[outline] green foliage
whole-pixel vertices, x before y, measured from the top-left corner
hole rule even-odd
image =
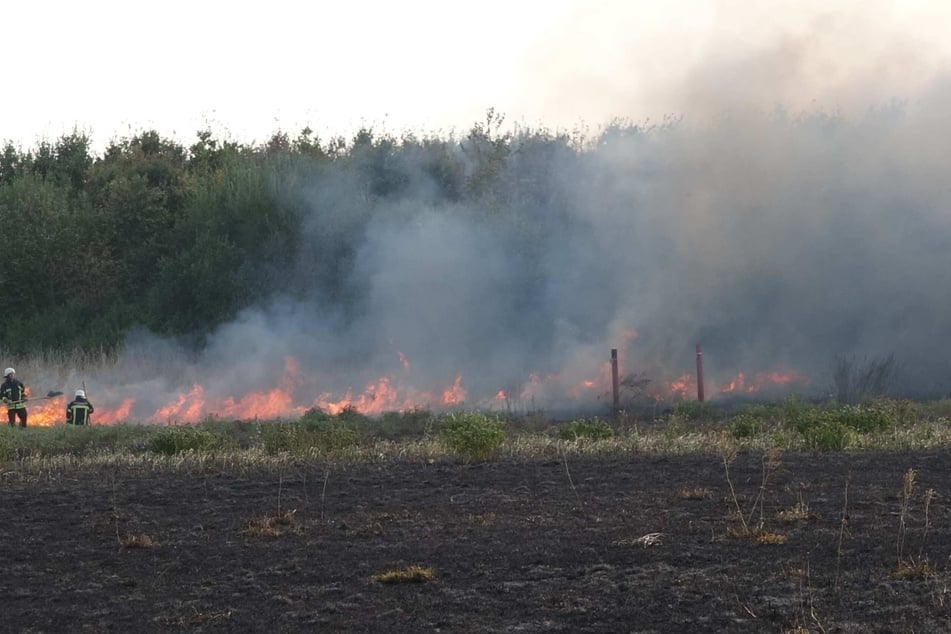
[[[474,412],[459,412],[443,415],[437,421],[437,428],[442,438],[453,452],[468,459],[477,460],[485,460],[490,458],[504,443],[506,435],[506,426],[503,420],[495,416]]]
[[[422,409],[414,409],[406,412],[386,412],[381,415],[378,420],[370,424],[368,428],[374,430],[375,434],[386,439],[399,439],[423,437],[431,431],[435,418],[430,410]]]
[[[674,414],[686,420],[692,421],[703,420],[714,420],[718,415],[716,407],[710,403],[705,401],[704,402],[693,400],[685,400],[677,403],[674,408]]]
[[[611,439],[614,435],[614,430],[607,422],[595,416],[594,418],[571,421],[561,426],[558,430],[558,437],[564,440],[578,440],[582,439],[595,440]]]
[[[749,438],[761,434],[764,428],[762,419],[751,413],[742,412],[735,415],[730,421],[730,433],[732,437],[737,439],[744,438]]]
[[[190,451],[199,452],[213,450],[219,447],[221,438],[210,431],[191,426],[173,426],[163,428],[151,439],[150,448],[152,452],[167,455],[173,455]]]
[[[894,414],[881,407],[869,406],[846,406],[837,410],[837,421],[846,427],[860,433],[874,433],[886,431],[894,428],[896,422]]]
[[[305,413],[299,421],[291,423],[275,423],[262,425],[261,436],[265,451],[271,455],[286,452],[296,455],[302,455],[309,452],[326,453],[348,449],[359,443],[360,437],[353,422],[328,415],[315,408]]]
[[[897,423],[894,413],[883,407],[870,405],[864,406],[822,406],[810,405],[800,402],[791,403],[786,409],[787,425],[802,435],[810,447],[821,450],[841,450],[850,445],[858,434],[880,433],[893,429]]]
[[[833,419],[821,419],[811,426],[804,429],[800,432],[809,448],[819,451],[842,451],[849,447],[855,440],[855,432],[844,424]]]
[[[2,429],[0,432],[0,462],[5,462],[11,459],[15,456],[15,451],[11,432],[16,430],[10,430]]]

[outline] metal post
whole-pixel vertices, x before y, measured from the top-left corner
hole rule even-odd
[[[697,379],[697,395],[699,403],[704,401],[704,391],[703,368],[703,354],[701,344],[696,344],[696,357]]]

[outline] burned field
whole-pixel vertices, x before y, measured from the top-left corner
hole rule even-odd
[[[210,468],[158,470],[99,467],[51,475],[8,472],[2,474],[0,529],[4,631],[275,631],[694,632],[928,632],[951,630],[949,583],[951,460],[946,452],[906,453],[781,454],[772,463],[761,453],[745,453],[726,463],[723,456],[580,456],[467,463],[451,460],[339,464],[311,462],[255,470]]]

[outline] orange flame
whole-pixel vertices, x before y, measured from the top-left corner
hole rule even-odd
[[[748,384],[744,373],[740,372],[724,387],[720,389],[720,393],[727,394],[745,393],[751,394],[766,390],[787,387],[792,385],[807,386],[811,382],[808,377],[794,370],[762,372],[756,374],[752,381]]]

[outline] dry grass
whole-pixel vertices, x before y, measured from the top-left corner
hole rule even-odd
[[[301,534],[303,527],[296,518],[296,509],[273,515],[267,515],[253,518],[247,521],[238,534],[255,537],[278,537],[287,534]]]
[[[678,498],[684,500],[703,500],[708,499],[712,496],[712,492],[709,488],[697,486],[698,487],[683,487],[678,490],[677,495]]]
[[[149,536],[145,534],[130,534],[119,540],[122,548],[126,549],[143,548],[141,549],[157,547],[159,544]]]
[[[634,545],[646,548],[648,547],[661,545],[663,534],[659,532],[653,532],[631,540],[618,540],[612,543],[616,546],[630,546]]]
[[[412,565],[401,569],[388,570],[371,576],[370,581],[374,583],[390,584],[395,583],[422,583],[431,581],[434,577],[434,572],[432,568],[424,567],[416,565]]]
[[[801,500],[795,505],[789,509],[779,511],[776,515],[777,519],[787,522],[800,521],[816,519],[818,516],[812,511],[808,505]]]
[[[756,543],[762,545],[781,545],[788,542],[788,536],[783,534],[770,531],[763,531],[752,537]]]
[[[911,581],[920,581],[931,580],[937,578],[937,573],[933,568],[928,561],[907,561],[901,563],[895,572],[891,576],[892,579]]]

